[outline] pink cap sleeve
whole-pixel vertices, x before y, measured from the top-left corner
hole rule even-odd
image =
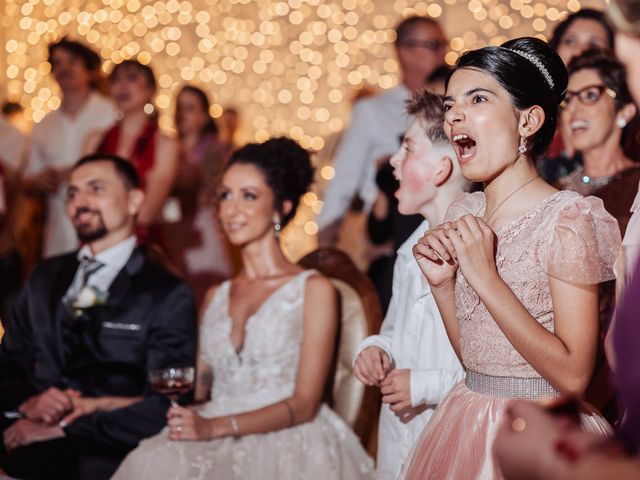
[[[596,284],[615,278],[613,268],[621,246],[621,238],[618,223],[604,208],[602,200],[595,197],[580,197],[563,206],[559,213],[554,226],[546,254],[546,262],[548,274],[565,281],[582,284]]]

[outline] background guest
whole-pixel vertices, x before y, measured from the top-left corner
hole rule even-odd
[[[573,59],[569,65],[569,78],[568,89],[562,107],[561,122],[569,132],[572,145],[581,152],[584,165],[558,181],[562,188],[576,191],[583,195],[593,195],[602,199],[606,210],[618,220],[621,232],[624,235],[631,214],[630,210],[640,181],[640,166],[637,159],[630,156],[637,151],[638,121],[637,109],[627,86],[625,67],[609,51],[592,50]]]
[[[17,292],[22,284],[24,263],[23,259],[24,245],[19,244],[16,233],[19,222],[17,206],[21,197],[19,190],[19,175],[24,166],[26,158],[26,140],[22,133],[6,119],[4,115],[0,115],[0,319],[5,318],[9,307],[10,300]]]
[[[228,107],[224,108],[220,120],[220,133],[219,131],[220,141],[227,152],[231,152],[238,148],[240,144],[238,137],[239,136],[240,118],[240,114],[237,108],[229,105]]]
[[[87,143],[87,152],[101,152],[117,155],[130,161],[136,167],[146,199],[137,218],[138,226],[148,227],[158,221],[163,207],[174,183],[178,166],[177,143],[159,131],[155,108],[151,102],[156,92],[156,81],[152,68],[135,60],[126,60],[113,68],[109,78],[111,96],[120,114],[120,120],[107,132],[94,132]]]
[[[573,13],[555,27],[549,45],[559,54],[566,66],[575,57],[587,50],[595,48],[613,50],[614,44],[614,33],[603,12],[586,8]],[[581,157],[571,143],[570,131],[560,123],[548,152],[544,157],[537,159],[537,167],[540,174],[547,182],[554,184],[562,177],[572,172],[577,166],[581,165]]]
[[[376,162],[384,156],[393,154],[399,146],[401,136],[409,125],[404,109],[404,102],[413,93],[424,86],[425,79],[443,62],[447,40],[439,24],[431,18],[414,16],[404,19],[396,28],[395,46],[401,73],[401,83],[388,91],[356,103],[352,112],[350,124],[338,146],[334,160],[336,174],[325,192],[323,208],[317,219],[319,230],[319,244],[324,245],[333,245],[343,217],[356,193],[361,197],[368,213],[376,199],[378,190],[375,184]]]
[[[72,250],[78,246],[77,238],[71,223],[66,215],[65,198],[66,179],[69,168],[80,158],[88,134],[93,131],[110,127],[115,121],[116,113],[113,103],[99,94],[101,58],[94,51],[82,44],[64,37],[57,42],[49,45],[49,61],[52,73],[61,91],[62,100],[60,108],[47,114],[41,122],[35,125],[32,133],[31,152],[24,180],[25,187],[31,191],[44,196],[47,203],[47,210],[42,253],[48,257]]]
[[[188,478],[196,470],[201,477],[232,479],[318,479],[355,480],[369,478],[372,464],[355,435],[339,417],[322,402],[335,350],[337,322],[337,297],[332,284],[314,271],[305,271],[287,260],[279,246],[278,233],[294,216],[301,197],[309,188],[313,175],[308,153],[292,140],[280,137],[261,144],[249,144],[233,153],[223,177],[220,192],[219,213],[223,227],[231,242],[241,248],[243,269],[237,276],[211,291],[203,314],[200,341],[200,357],[204,366],[213,370],[211,400],[200,408],[170,408],[168,415],[168,429],[143,443],[126,458],[113,479],[155,479],[159,477]]]
[[[209,101],[205,92],[195,86],[184,86],[176,98],[175,124],[178,132],[179,148],[179,163],[177,175],[172,195],[179,205],[178,216],[173,219],[166,218],[162,226],[162,243],[167,255],[177,266],[182,275],[194,290],[198,306],[203,299],[207,289],[232,275],[233,269],[227,242],[221,231],[214,206],[215,198],[226,159],[227,153],[218,138],[218,127],[209,112]]]
[[[0,349],[0,408],[4,411],[16,409],[22,417],[9,426],[2,424],[4,449],[0,454],[0,466],[10,475],[22,478],[61,478],[108,479],[123,457],[142,439],[159,431],[163,424],[167,401],[149,391],[148,374],[150,370],[175,366],[193,365],[195,349],[195,308],[189,287],[147,258],[144,250],[136,246],[135,219],[144,201],[136,172],[127,160],[103,154],[97,154],[80,160],[71,171],[67,196],[68,213],[83,244],[81,250],[43,261],[29,278],[8,321]]]

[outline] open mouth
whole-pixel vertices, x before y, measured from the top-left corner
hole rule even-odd
[[[469,160],[475,155],[477,150],[476,141],[472,138],[466,134],[455,134],[452,138],[453,145],[456,152],[458,156],[459,160]]]
[[[570,123],[570,128],[573,134],[574,133],[580,133],[586,131],[589,127],[590,126],[589,122],[588,122],[584,120],[575,120]]]

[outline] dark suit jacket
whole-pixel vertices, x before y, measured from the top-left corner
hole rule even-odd
[[[72,280],[78,266],[76,252],[45,260],[35,269],[21,293],[12,315],[5,323],[6,332],[0,348],[0,403],[5,410],[14,408],[29,396],[51,386],[76,388],[86,396],[145,396],[143,401],[123,409],[83,416],[65,429],[66,437],[83,449],[132,449],[142,439],[157,433],[166,423],[167,401],[150,391],[147,378],[150,370],[164,367],[195,365],[196,315],[192,292],[186,284],[146,257],[143,248],[138,247],[112,283],[106,304],[88,309],[78,319],[63,305],[61,300]]]

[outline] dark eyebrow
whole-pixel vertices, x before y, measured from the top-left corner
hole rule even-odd
[[[491,90],[485,88],[479,87],[467,91],[464,95],[464,97],[468,97],[478,92],[486,92],[491,94],[495,96],[497,96],[495,92]],[[442,102],[447,101],[454,101],[453,97],[449,96],[445,96]]]

